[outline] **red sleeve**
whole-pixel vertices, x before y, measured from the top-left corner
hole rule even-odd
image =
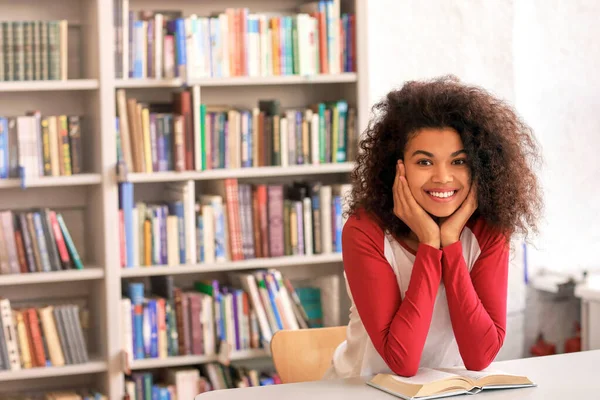
[[[342,236],[344,269],[352,297],[363,324],[375,348],[392,371],[400,376],[414,376],[419,366],[422,352],[430,325],[434,305],[441,279],[441,250],[421,244],[418,249],[409,284],[403,301],[395,274],[384,256],[384,237],[382,229],[370,218],[364,212],[358,220],[355,216],[350,217],[344,227]]]
[[[488,230],[481,221],[475,224],[473,231],[481,248],[481,252],[469,275],[463,254],[462,246],[460,241],[443,248],[442,267],[443,271],[442,275],[447,294],[447,300],[454,333],[465,367],[471,370],[480,370],[486,368],[493,361],[503,344],[506,326],[506,304],[508,272],[508,260],[509,248],[504,235]]]

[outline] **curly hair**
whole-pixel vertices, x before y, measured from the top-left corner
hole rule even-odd
[[[481,88],[463,84],[454,76],[445,76],[428,81],[408,81],[400,89],[391,91],[383,100],[373,106],[375,117],[371,120],[360,144],[355,166],[351,175],[353,183],[348,210],[349,215],[361,208],[374,216],[382,228],[399,237],[407,235],[411,230],[393,212],[393,199],[392,188],[395,176],[397,159],[402,159],[406,144],[421,128],[452,128],[458,132],[465,148],[472,178],[477,184],[478,208],[472,218],[481,217],[491,226],[506,235],[507,239],[515,233],[520,233],[527,237],[528,231],[537,232],[537,220],[542,209],[541,191],[533,168],[540,159],[536,142],[530,127],[523,122],[511,107]]]

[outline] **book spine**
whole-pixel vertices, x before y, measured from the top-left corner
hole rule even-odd
[[[68,134],[70,154],[70,158],[71,174],[78,174],[82,172],[82,154],[81,131],[80,116],[68,116]]]
[[[76,248],[73,242],[67,227],[65,223],[61,214],[57,213],[56,217],[62,232],[65,241],[71,257],[72,261],[74,264],[76,269],[83,269],[83,264],[80,258]]]

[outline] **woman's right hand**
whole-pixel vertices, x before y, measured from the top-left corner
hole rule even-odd
[[[438,249],[440,248],[440,228],[421,206],[417,203],[412,194],[408,185],[405,174],[405,167],[402,161],[398,159],[396,170],[396,175],[393,187],[394,213],[400,219],[415,233],[418,238],[420,243],[426,244]]]

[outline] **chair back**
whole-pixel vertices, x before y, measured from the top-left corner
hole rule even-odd
[[[294,330],[281,330],[276,332],[271,339],[271,352],[275,367],[282,383],[293,383],[320,380],[331,365],[332,357],[335,350],[346,338],[346,326],[317,328]]]

